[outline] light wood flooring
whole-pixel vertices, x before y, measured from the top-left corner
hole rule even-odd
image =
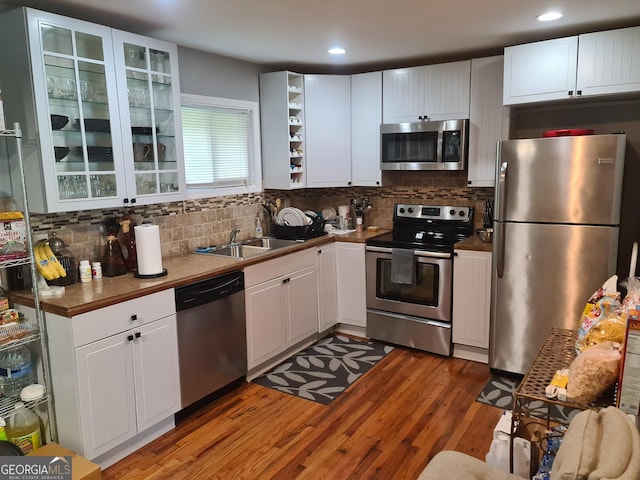
[[[331,480],[354,479],[415,479],[434,455],[444,449],[456,450],[483,459],[490,445],[493,429],[501,413],[499,409],[478,403],[475,399],[490,375],[488,365],[452,358],[447,358],[398,347],[328,406],[302,399],[248,382],[179,422],[176,428],[103,472],[102,479],[257,479],[326,479]]]

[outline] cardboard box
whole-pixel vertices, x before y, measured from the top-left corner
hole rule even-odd
[[[29,456],[72,456],[72,480],[101,480],[101,471],[100,466],[94,463],[54,442],[52,442],[29,453]]]
[[[26,236],[26,224],[24,220],[16,219],[0,221],[0,261],[10,260],[15,259],[27,257],[26,246],[27,241]]]
[[[632,311],[628,320],[626,333],[624,350],[622,356],[617,401],[617,406],[626,413],[636,416],[640,414],[640,320],[638,320],[636,313]]]

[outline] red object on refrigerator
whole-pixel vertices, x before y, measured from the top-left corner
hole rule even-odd
[[[554,130],[548,130],[543,133],[543,137],[553,137],[568,136],[591,135],[595,134],[595,130],[591,129],[558,129]]]

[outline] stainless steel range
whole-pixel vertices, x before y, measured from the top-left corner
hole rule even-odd
[[[473,234],[473,207],[396,204],[394,208],[392,232],[366,240],[367,337],[448,356],[451,352],[452,269],[453,245]]]

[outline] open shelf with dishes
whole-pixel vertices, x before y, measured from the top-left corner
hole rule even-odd
[[[263,151],[263,180],[265,188],[288,189],[304,188],[306,184],[305,174],[306,170],[304,118],[304,75],[293,72],[282,71],[260,74],[261,127]]]

